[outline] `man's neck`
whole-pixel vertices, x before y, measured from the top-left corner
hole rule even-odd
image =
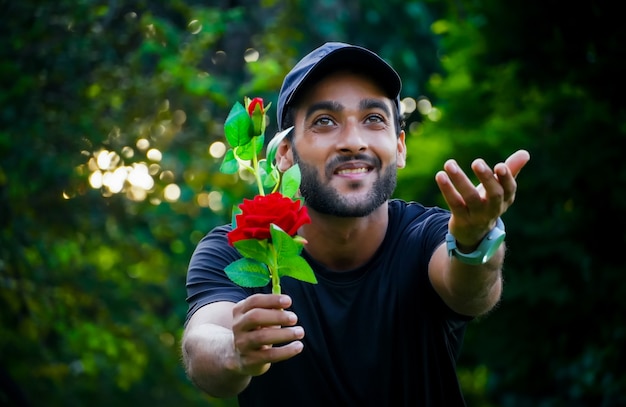
[[[311,218],[311,223],[303,226],[298,233],[309,242],[304,247],[310,256],[331,270],[346,271],[354,269],[364,264],[372,258],[384,240],[388,224],[388,204],[386,202],[368,216],[356,218],[347,218],[325,215],[309,209],[309,214]]]

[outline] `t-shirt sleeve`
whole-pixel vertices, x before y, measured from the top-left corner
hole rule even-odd
[[[198,244],[192,256],[188,267],[186,283],[188,310],[185,324],[198,309],[207,304],[220,301],[238,302],[248,296],[246,290],[232,282],[224,272],[225,267],[241,257],[236,250],[228,244],[226,235],[230,230],[228,226],[222,226],[214,229],[205,236]]]

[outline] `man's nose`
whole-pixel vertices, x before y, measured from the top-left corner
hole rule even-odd
[[[367,145],[363,135],[362,129],[360,128],[358,120],[351,118],[347,120],[342,128],[337,145],[337,148],[343,152],[350,153],[354,153],[361,152],[367,149]]]

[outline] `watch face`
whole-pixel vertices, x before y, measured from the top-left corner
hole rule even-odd
[[[505,234],[502,230],[502,233],[494,239],[490,241],[492,243],[486,249],[483,259],[483,264],[487,262],[495,253],[498,249],[505,238]]]
[[[500,246],[505,239],[506,233],[500,228],[496,227],[489,233],[479,246],[478,250],[484,250],[484,254],[482,260],[482,264],[484,264],[493,256]]]
[[[455,257],[461,262],[472,265],[477,265],[484,264],[491,259],[504,240],[506,235],[503,222],[499,217],[497,223],[497,224],[482,240],[475,251],[471,253],[462,253],[457,250],[456,244],[456,240],[452,234],[448,233],[446,236],[446,242],[449,255]]]

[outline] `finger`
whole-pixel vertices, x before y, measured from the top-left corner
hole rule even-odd
[[[509,167],[503,163],[498,163],[494,169],[496,174],[497,180],[501,186],[503,193],[502,199],[509,206],[513,203],[515,196],[517,185],[515,178]]]
[[[482,188],[478,188],[479,194],[481,200],[475,204],[483,204],[486,202],[489,209],[487,212],[495,212],[499,210],[502,199],[505,190],[491,169],[483,159],[475,159],[471,166],[476,176],[481,182]]]
[[[505,164],[509,169],[514,177],[518,177],[517,176],[521,170],[526,164],[530,159],[530,155],[528,151],[524,150],[518,150],[506,159]]]
[[[267,360],[272,363],[279,362],[290,358],[302,352],[304,346],[302,342],[298,340],[286,344],[282,346],[276,346],[269,349],[265,350]]]
[[[462,197],[456,189],[452,183],[448,175],[445,171],[439,171],[435,177],[436,182],[448,206],[453,213],[460,210],[464,210],[465,206],[465,202]]]
[[[258,349],[263,347],[289,343],[293,341],[302,339],[304,336],[304,331],[301,326],[289,327],[285,327],[283,328],[275,326],[276,327],[264,327],[248,333],[245,338],[245,344],[242,339],[241,345],[254,349]]]
[[[292,302],[290,297],[286,295],[264,294],[254,294],[237,303],[233,312],[245,313],[255,308],[274,309],[284,309],[290,307]]]
[[[280,309],[271,309],[255,308],[233,319],[233,331],[238,331],[242,332],[255,330],[261,327],[292,326],[297,322],[297,317],[293,312]]]
[[[474,184],[460,167],[455,160],[448,160],[444,165],[444,170],[448,176],[454,186],[458,192],[463,198],[467,202],[468,197],[473,198],[478,195]]]
[[[517,186],[515,179],[521,170],[527,163],[530,159],[530,154],[525,150],[518,150],[506,159],[505,163],[499,163],[494,167],[494,171],[498,180],[502,186],[504,191],[503,196],[504,201],[510,206],[514,202]]]
[[[270,367],[264,365],[287,359],[301,352],[303,345],[301,340],[304,336],[304,330],[300,327],[292,327],[290,328],[263,328],[243,334],[234,336],[235,346],[238,352],[240,360],[244,370],[265,370]]]
[[[267,348],[258,350],[252,350],[244,354],[240,354],[240,358],[241,368],[244,373],[253,376],[257,376],[266,372],[269,368],[271,363],[274,363],[286,360],[300,353],[304,347],[302,341],[295,341],[283,346]]]

